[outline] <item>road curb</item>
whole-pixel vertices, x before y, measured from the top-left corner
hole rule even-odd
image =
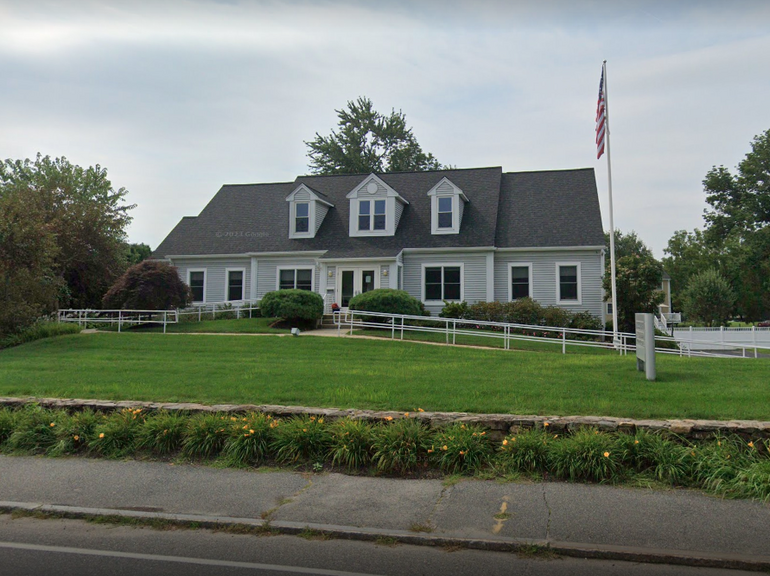
[[[714,553],[641,547],[509,538],[469,538],[446,535],[437,535],[398,530],[334,525],[193,514],[174,514],[136,510],[80,507],[23,502],[0,501],[0,513],[22,512],[53,517],[78,519],[131,520],[150,525],[160,521],[186,528],[227,529],[246,532],[297,535],[313,532],[339,539],[376,542],[381,541],[422,546],[449,547],[489,551],[535,554],[545,552],[572,557],[753,571],[770,571],[770,556],[750,556],[727,553]]]

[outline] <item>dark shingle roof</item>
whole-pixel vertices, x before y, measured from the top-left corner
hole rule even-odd
[[[593,173],[591,169],[563,171],[503,174],[500,167],[488,168],[383,174],[377,175],[408,202],[394,237],[349,238],[349,201],[345,196],[370,175],[300,176],[295,182],[223,186],[197,218],[184,218],[154,252],[153,256],[232,254],[262,252],[326,251],[326,258],[361,257],[394,257],[404,248],[558,246],[603,245],[603,238]],[[328,212],[314,239],[289,239],[289,204],[285,198],[302,182],[334,205]],[[463,191],[469,200],[465,206],[460,235],[431,235],[429,190],[446,176]]]
[[[496,240],[496,247],[539,247],[604,246],[604,241],[600,210],[593,168],[532,172],[506,173],[502,175],[502,181]]]

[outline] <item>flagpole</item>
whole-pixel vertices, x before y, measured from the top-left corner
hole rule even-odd
[[[614,243],[615,232],[613,212],[612,189],[611,162],[610,134],[609,115],[609,102],[607,86],[607,82],[606,59],[603,62],[603,73],[605,108],[605,130],[608,182],[609,204],[610,242],[611,276],[612,313],[613,323],[613,342],[617,345],[619,340],[618,335],[618,326],[617,311],[618,305],[616,283],[615,242]]]

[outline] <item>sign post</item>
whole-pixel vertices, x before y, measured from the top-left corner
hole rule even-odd
[[[654,381],[656,378],[655,353],[655,339],[653,313],[635,313],[635,321],[637,370],[645,372],[647,380]]]

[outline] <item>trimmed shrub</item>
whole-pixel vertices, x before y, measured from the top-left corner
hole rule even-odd
[[[439,315],[440,317],[447,318],[464,319],[468,318],[469,310],[469,304],[465,301],[460,302],[446,302]]]
[[[324,305],[323,298],[318,294],[305,290],[291,289],[269,292],[260,300],[260,307],[263,316],[279,318],[291,322],[309,322],[322,318]]]
[[[180,278],[177,268],[164,262],[153,260],[145,260],[129,268],[113,285],[102,298],[102,306],[107,309],[160,310],[183,308],[191,302],[192,296],[190,289]]]
[[[347,418],[334,421],[330,427],[331,436],[329,453],[332,464],[342,466],[352,470],[367,466],[371,463],[372,457],[373,425],[361,420],[352,420]]]
[[[434,443],[428,451],[441,470],[450,473],[456,473],[473,474],[489,464],[492,453],[492,448],[486,432],[479,426],[460,423],[454,423],[436,433],[434,439]]]
[[[456,303],[446,303],[440,314],[441,317],[494,322],[520,324],[535,326],[565,327],[570,328],[601,330],[602,326],[600,319],[592,315],[587,311],[572,313],[565,309],[554,306],[545,307],[531,298],[526,297],[510,302],[480,302],[470,305],[466,302]]]
[[[530,297],[521,298],[509,303],[506,322],[530,325],[539,325],[543,324],[543,306]]]
[[[407,293],[406,291],[386,288],[381,288],[359,294],[355,296],[350,300],[349,309],[385,313],[390,314],[413,315],[418,316],[423,315],[424,308],[421,302]]]
[[[407,473],[416,469],[418,465],[426,462],[432,439],[432,434],[419,420],[407,417],[396,421],[392,423],[379,426],[376,431],[373,446],[374,451],[373,460],[379,471],[389,473]]]

